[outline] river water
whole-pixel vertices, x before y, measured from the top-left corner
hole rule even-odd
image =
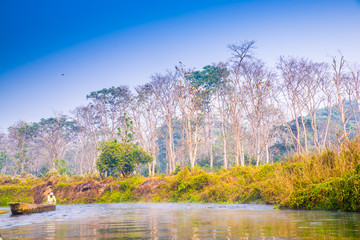
[[[81,205],[58,205],[56,211],[16,216],[9,214],[0,214],[0,232],[2,239],[133,239],[360,239],[360,214],[339,212],[294,210],[276,210],[272,206],[251,204],[193,204],[171,203],[136,203],[132,204],[103,204]]]

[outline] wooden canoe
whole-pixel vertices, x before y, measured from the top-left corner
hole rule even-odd
[[[9,203],[11,210],[11,211],[13,215],[17,215],[33,213],[39,213],[48,211],[52,211],[56,210],[56,205],[54,204],[50,204],[46,203],[42,204],[31,204],[27,203],[11,202],[13,203]]]

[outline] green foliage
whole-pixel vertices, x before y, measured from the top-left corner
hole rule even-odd
[[[59,173],[61,175],[65,174],[67,171],[68,167],[64,159],[54,159],[55,167],[55,168]]]
[[[138,176],[133,176],[133,177],[114,182],[113,182],[108,186],[106,191],[105,192],[96,202],[97,203],[109,203],[128,202],[132,202],[136,200],[135,195],[135,191],[139,185],[143,182]]]
[[[37,127],[38,134],[45,133],[56,136],[60,134],[63,138],[68,140],[72,134],[76,134],[79,130],[80,129],[76,122],[68,120],[67,116],[65,115],[61,115],[61,116],[54,118],[55,117],[48,118],[46,119],[42,118],[39,123],[35,124]]]
[[[127,113],[124,113],[122,125],[123,126],[118,128],[118,133],[121,139],[121,142],[126,143],[131,143],[133,139],[134,134],[133,122],[130,117],[127,116]]]
[[[8,160],[8,156],[6,151],[1,151],[0,154],[0,173],[2,169]]]
[[[29,163],[29,159],[27,155],[30,140],[34,138],[37,134],[38,130],[38,128],[37,124],[29,124],[21,121],[9,128],[10,138],[13,139],[16,145],[15,154],[15,169],[17,173],[20,173],[25,172],[24,171],[27,166],[28,161]]]
[[[41,166],[40,170],[37,175],[40,177],[45,176],[47,175],[50,170],[50,166],[46,164],[45,164]]]
[[[202,71],[195,71],[191,73],[188,77],[189,81],[190,81],[191,85],[198,89],[204,89],[200,92],[200,96],[202,104],[206,111],[209,111],[210,107],[209,105],[211,101],[211,96],[217,91],[226,87],[226,83],[225,79],[229,74],[228,70],[223,66],[212,66],[208,65],[204,67]]]
[[[30,185],[26,186],[1,186],[0,189],[0,206],[8,206],[9,201],[10,202],[19,202],[32,203],[32,187],[33,186]]]
[[[120,143],[115,140],[111,141],[103,142],[100,147],[101,153],[97,162],[97,167],[100,173],[104,176],[112,176],[116,177],[121,176],[127,176],[133,172],[135,168],[135,166],[147,163],[152,161],[152,157],[150,154],[139,147],[130,143]]]

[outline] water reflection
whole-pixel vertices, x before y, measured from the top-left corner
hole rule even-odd
[[[0,215],[0,232],[4,239],[67,239],[71,238],[94,239],[286,239],[290,238],[295,239],[360,239],[360,217],[358,213],[349,213],[318,211],[275,210],[268,206],[248,205],[190,204],[102,204],[100,205],[77,205],[59,206],[55,212],[49,213],[42,213],[16,217],[12,217],[8,214]]]

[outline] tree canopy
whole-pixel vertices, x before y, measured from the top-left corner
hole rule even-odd
[[[101,153],[97,162],[97,167],[99,171],[102,176],[115,176],[113,177],[123,176],[125,177],[131,174],[134,170],[136,165],[145,164],[152,161],[152,156],[141,148],[137,146],[127,142],[121,143],[116,140],[109,140],[101,144],[100,149]]]

